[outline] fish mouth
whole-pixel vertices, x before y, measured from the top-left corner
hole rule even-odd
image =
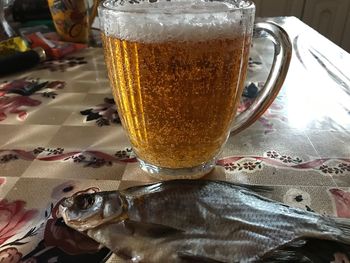
[[[59,216],[61,216],[66,224],[68,226],[76,230],[83,232],[96,227],[100,225],[103,220],[99,215],[93,215],[87,218],[82,219],[80,218],[75,218],[69,215],[69,211],[66,210],[70,209],[61,204],[59,207]]]
[[[67,201],[68,197],[62,201],[63,202],[59,205],[58,212],[58,216],[63,218],[67,225],[69,221],[67,215],[66,217],[66,212],[68,208],[72,206],[69,201]],[[67,202],[66,204],[66,200]]]
[[[73,207],[74,203],[74,201],[73,197],[66,197],[68,198],[64,198],[60,205],[61,206],[65,208],[69,208]]]

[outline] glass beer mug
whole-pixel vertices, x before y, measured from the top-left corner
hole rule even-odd
[[[258,23],[254,25],[255,7],[250,0],[105,0],[99,7],[99,13],[106,64],[113,93],[122,122],[142,169],[161,179],[170,178],[198,178],[210,172],[230,133],[236,133],[247,127],[260,117],[276,97],[282,85],[289,67],[292,49],[290,40],[286,32],[274,23]],[[249,52],[253,35],[257,37],[268,36],[275,43],[275,54],[273,66],[265,86],[254,103],[244,112],[236,117],[245,81],[249,57]]]

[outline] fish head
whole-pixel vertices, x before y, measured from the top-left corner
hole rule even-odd
[[[94,228],[112,220],[118,220],[123,216],[126,203],[118,191],[113,191],[109,192],[105,192],[87,193],[76,195],[63,199],[59,207],[59,211],[67,225],[79,231],[83,231]]]

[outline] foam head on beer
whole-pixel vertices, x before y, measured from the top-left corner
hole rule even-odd
[[[240,0],[218,1],[186,0],[149,0],[145,1],[125,0],[107,0],[102,5],[108,9],[99,14],[104,17],[101,21],[101,27],[106,35],[113,36],[123,40],[148,42],[175,41],[204,41],[217,38],[233,38],[238,34],[247,33],[241,31],[247,29],[251,30],[252,26],[243,26],[242,28],[242,12],[247,12],[252,6],[251,1]],[[254,21],[249,21],[249,25]]]

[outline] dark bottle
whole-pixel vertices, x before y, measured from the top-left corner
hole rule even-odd
[[[51,16],[48,5],[47,0],[15,0],[12,7],[12,12],[14,21],[25,22],[33,20],[44,20],[51,19]]]

